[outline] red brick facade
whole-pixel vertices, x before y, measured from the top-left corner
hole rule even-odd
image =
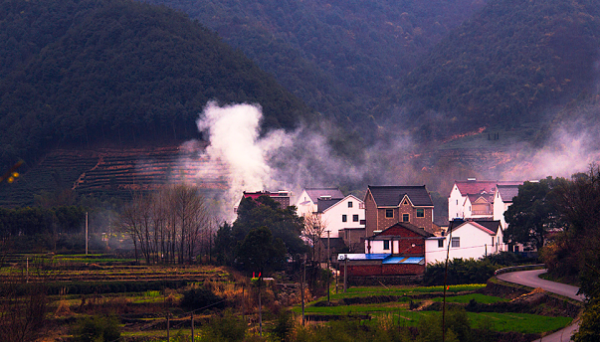
[[[383,265],[381,263],[377,264],[365,265],[347,265],[348,272],[348,276],[369,276],[392,275],[420,275],[424,273],[425,269],[425,265],[405,264],[395,264]],[[344,267],[340,266],[342,277],[343,273]]]
[[[368,190],[365,199],[365,220],[366,218],[365,229],[366,237],[374,236],[374,231],[382,231],[399,222],[404,222],[404,214],[408,215],[408,222],[429,232],[434,231],[433,216],[433,207],[424,207],[414,206],[407,196],[396,207],[379,207]],[[386,217],[386,210],[392,209],[393,217]],[[423,210],[423,217],[417,217],[417,209]]]

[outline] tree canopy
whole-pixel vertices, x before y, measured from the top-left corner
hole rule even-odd
[[[517,196],[513,198],[513,203],[504,214],[506,221],[509,225],[504,235],[504,239],[506,243],[520,243],[531,248],[541,249],[545,244],[548,233],[553,230],[557,230],[563,227],[562,222],[558,214],[558,193],[566,184],[565,178],[555,178],[549,177],[538,182],[527,182],[519,186],[519,191]]]
[[[70,0],[63,1],[37,0],[27,2],[8,0],[0,4],[0,132],[0,168],[5,169],[20,158],[30,160],[52,147],[75,144],[88,146],[101,142],[116,142],[121,144],[160,140],[175,141],[198,137],[195,121],[209,100],[215,100],[222,104],[247,102],[261,104],[264,114],[263,127],[292,128],[310,111],[299,99],[278,85],[272,76],[264,72],[240,52],[229,47],[214,33],[182,14],[167,8],[128,0],[90,1]]]

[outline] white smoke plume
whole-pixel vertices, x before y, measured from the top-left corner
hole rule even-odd
[[[255,191],[268,190],[277,185],[273,178],[273,170],[269,165],[267,158],[276,150],[291,144],[291,137],[281,130],[275,130],[264,136],[260,137],[260,124],[262,117],[261,107],[257,105],[239,104],[220,107],[214,102],[209,102],[197,122],[198,129],[207,135],[210,144],[204,151],[210,162],[217,169],[226,170],[225,175],[227,188],[221,211],[224,219],[230,220],[234,217],[233,208],[241,199],[243,191]]]

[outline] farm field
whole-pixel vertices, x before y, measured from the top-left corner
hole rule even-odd
[[[349,318],[362,319],[368,318],[368,324],[377,324],[381,320],[390,321],[399,326],[408,327],[417,327],[421,319],[434,315],[441,315],[441,312],[429,307],[433,303],[443,302],[443,286],[423,287],[405,287],[357,287],[348,289],[347,293],[331,294],[331,305],[327,307],[326,300],[322,298],[307,305],[304,311],[308,319],[319,320],[335,320]],[[546,315],[518,312],[467,312],[468,319],[474,327],[485,325],[493,331],[502,332],[517,332],[525,334],[543,334],[561,329],[572,322],[573,318],[569,317],[555,317]],[[509,303],[509,299],[475,292],[485,288],[485,284],[451,285],[447,291],[446,302],[453,306],[460,305],[464,307],[468,304],[475,302],[480,304]],[[296,315],[301,315],[301,308],[296,306],[292,309]]]
[[[48,304],[46,311],[50,340],[68,340],[74,336],[72,328],[84,319],[95,319],[109,314],[117,318],[121,337],[127,341],[155,341],[166,340],[168,315],[171,340],[191,335],[191,315],[193,311],[197,335],[205,327],[226,312],[243,326],[248,335],[257,335],[259,326],[257,291],[248,278],[228,268],[205,265],[149,265],[137,264],[132,260],[109,255],[96,254],[92,255],[46,255],[42,264],[33,262],[29,265],[29,282],[43,281],[48,293]],[[406,286],[350,287],[345,294],[331,286],[331,305],[327,306],[326,297],[314,298],[308,289],[305,296],[314,300],[307,303],[305,311],[309,329],[329,326],[332,321],[345,321],[375,330],[383,327],[420,329],[420,323],[441,316],[440,307],[444,290],[443,286]],[[466,316],[472,329],[484,327],[496,333],[516,332],[524,338],[544,335],[568,325],[573,319],[551,310],[525,309],[519,305],[520,312],[511,312],[512,299],[486,293],[486,284],[451,285],[446,292],[449,309],[466,308]],[[270,336],[282,312],[291,311],[293,324],[300,324],[301,313],[299,284],[281,278],[276,282],[268,283],[262,290],[263,324],[265,335]],[[9,266],[0,269],[0,279],[5,282],[25,275],[22,260],[15,257],[9,261]],[[206,290],[201,300],[190,307],[183,304],[188,294],[197,290]],[[31,261],[40,256],[28,255]],[[477,306],[478,311],[469,310]],[[265,341],[273,340],[267,336]]]

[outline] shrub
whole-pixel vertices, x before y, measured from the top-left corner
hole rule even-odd
[[[180,303],[181,307],[187,310],[194,310],[206,308],[207,309],[221,309],[225,308],[225,304],[222,298],[216,295],[211,291],[204,287],[196,287],[189,290],[185,291],[182,298]]]
[[[99,342],[103,341],[106,342],[113,341],[120,338],[120,332],[118,326],[119,322],[116,316],[94,316],[92,317],[86,317],[79,321],[73,330],[74,340],[76,342]]]
[[[235,317],[229,310],[221,317],[217,317],[211,320],[207,326],[203,330],[202,337],[202,341],[211,342],[232,342],[243,341],[245,337],[247,327],[244,321]]]
[[[447,285],[481,283],[486,283],[488,279],[492,277],[496,268],[488,259],[477,260],[471,259],[456,259],[449,261],[448,266]],[[423,280],[424,284],[428,286],[437,285],[444,285],[445,263],[439,261],[439,263],[427,265]]]

